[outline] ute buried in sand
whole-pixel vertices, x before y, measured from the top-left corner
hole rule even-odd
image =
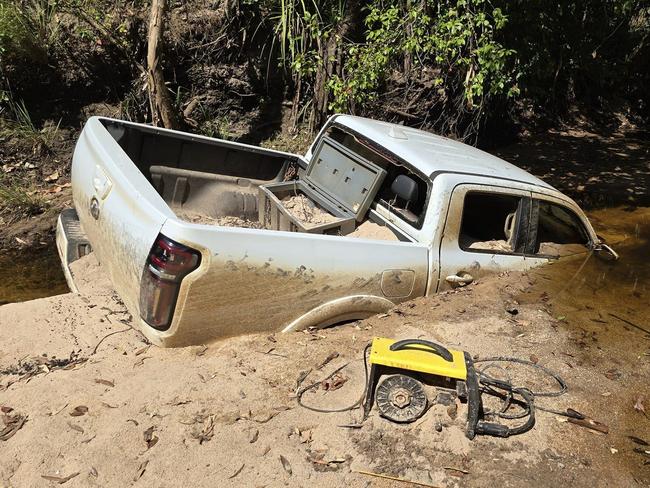
[[[70,287],[76,289],[69,264],[92,250],[111,277],[112,283],[145,335],[156,344],[168,346],[195,344],[233,335],[264,331],[289,331],[314,326],[321,327],[382,312],[403,301],[466,284],[489,272],[526,269],[556,260],[563,255],[589,251],[616,255],[598,238],[584,214],[572,200],[525,171],[475,148],[416,129],[341,114],[330,119],[304,156],[95,116],[88,120],[76,146],[72,168],[73,208],[61,213],[56,241]]]

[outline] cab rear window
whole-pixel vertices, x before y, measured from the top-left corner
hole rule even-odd
[[[326,135],[349,149],[386,170],[387,174],[375,198],[375,203],[379,203],[388,209],[399,218],[405,221],[413,227],[420,229],[423,223],[429,192],[429,188],[426,180],[403,164],[391,153],[365,140],[338,127],[334,126],[326,130]],[[406,192],[403,190],[414,186],[415,190]],[[409,184],[408,180],[412,181],[414,185]]]

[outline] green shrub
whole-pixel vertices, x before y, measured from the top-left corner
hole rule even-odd
[[[0,0],[0,55],[3,59],[10,57],[24,57],[43,62],[47,59],[48,50],[58,40],[59,32],[59,25],[57,15],[59,8],[59,3],[55,0],[31,0],[20,2],[9,0]]]
[[[16,50],[23,46],[27,38],[27,32],[20,18],[20,12],[15,2],[7,0],[0,0],[0,56],[4,56],[8,52]]]
[[[498,34],[508,22],[505,14],[486,0],[371,0],[360,3],[333,1],[281,0],[270,3],[281,62],[291,74],[294,86],[294,115],[299,115],[307,106],[321,120],[330,111],[361,113],[384,92],[389,79],[395,88],[395,79],[403,78],[429,91],[429,110],[438,111],[437,118],[452,111],[470,120],[470,132],[476,132],[489,100],[494,97],[504,99],[518,94],[516,60],[515,51],[499,43]]]
[[[438,89],[440,96],[449,96],[461,91],[466,108],[470,110],[478,110],[487,96],[512,96],[518,92],[513,61],[514,50],[505,48],[496,39],[495,33],[505,26],[507,19],[500,9],[491,7],[485,0],[431,0],[414,5],[402,2],[385,2],[375,0],[367,7],[365,40],[361,43],[349,43],[346,47],[346,63],[342,74],[333,76],[329,83],[334,97],[329,107],[336,111],[347,111],[351,106],[365,102],[376,97],[390,69],[403,67],[406,56],[411,60],[411,74],[415,79],[419,71],[426,66],[438,74],[433,80],[433,87]]]

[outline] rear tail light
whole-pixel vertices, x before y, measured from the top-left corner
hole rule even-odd
[[[163,235],[159,234],[149,254],[141,282],[140,307],[141,317],[151,326],[157,329],[164,330],[170,326],[182,280],[186,275],[198,268],[201,257],[200,252],[171,240]]]

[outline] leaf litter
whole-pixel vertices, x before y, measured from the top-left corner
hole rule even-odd
[[[77,417],[85,415],[88,411],[88,407],[83,405],[80,405],[76,407],[69,413],[70,416]]]
[[[148,449],[152,447],[158,442],[159,438],[154,434],[155,428],[156,427],[152,426],[147,429],[143,432],[143,437]]]
[[[64,477],[49,475],[41,475],[42,478],[47,480],[49,481],[53,481],[59,484],[63,484],[79,475],[80,473],[81,472],[76,472]]]
[[[280,455],[279,458],[284,469],[289,475],[290,476],[292,475],[293,471],[292,472],[292,467],[289,461],[282,455]]]
[[[83,428],[81,426],[71,423],[73,422],[68,421],[67,424],[70,428],[82,434],[85,432]]]
[[[193,438],[198,440],[200,445],[211,440],[214,434],[214,415],[200,415],[195,418],[196,422],[201,424],[201,427],[199,428],[195,425],[191,435]]]
[[[21,360],[16,364],[0,370],[0,375],[13,375],[20,376],[19,380],[27,380],[37,375],[51,372],[57,370],[68,370],[73,369],[76,365],[84,363],[86,359],[79,356],[79,353],[73,351],[68,358],[50,358],[45,355],[32,357],[25,361]]]
[[[2,420],[5,427],[0,431],[0,441],[6,441],[12,437],[23,427],[27,420],[27,416],[16,413],[10,415],[3,415]]]

